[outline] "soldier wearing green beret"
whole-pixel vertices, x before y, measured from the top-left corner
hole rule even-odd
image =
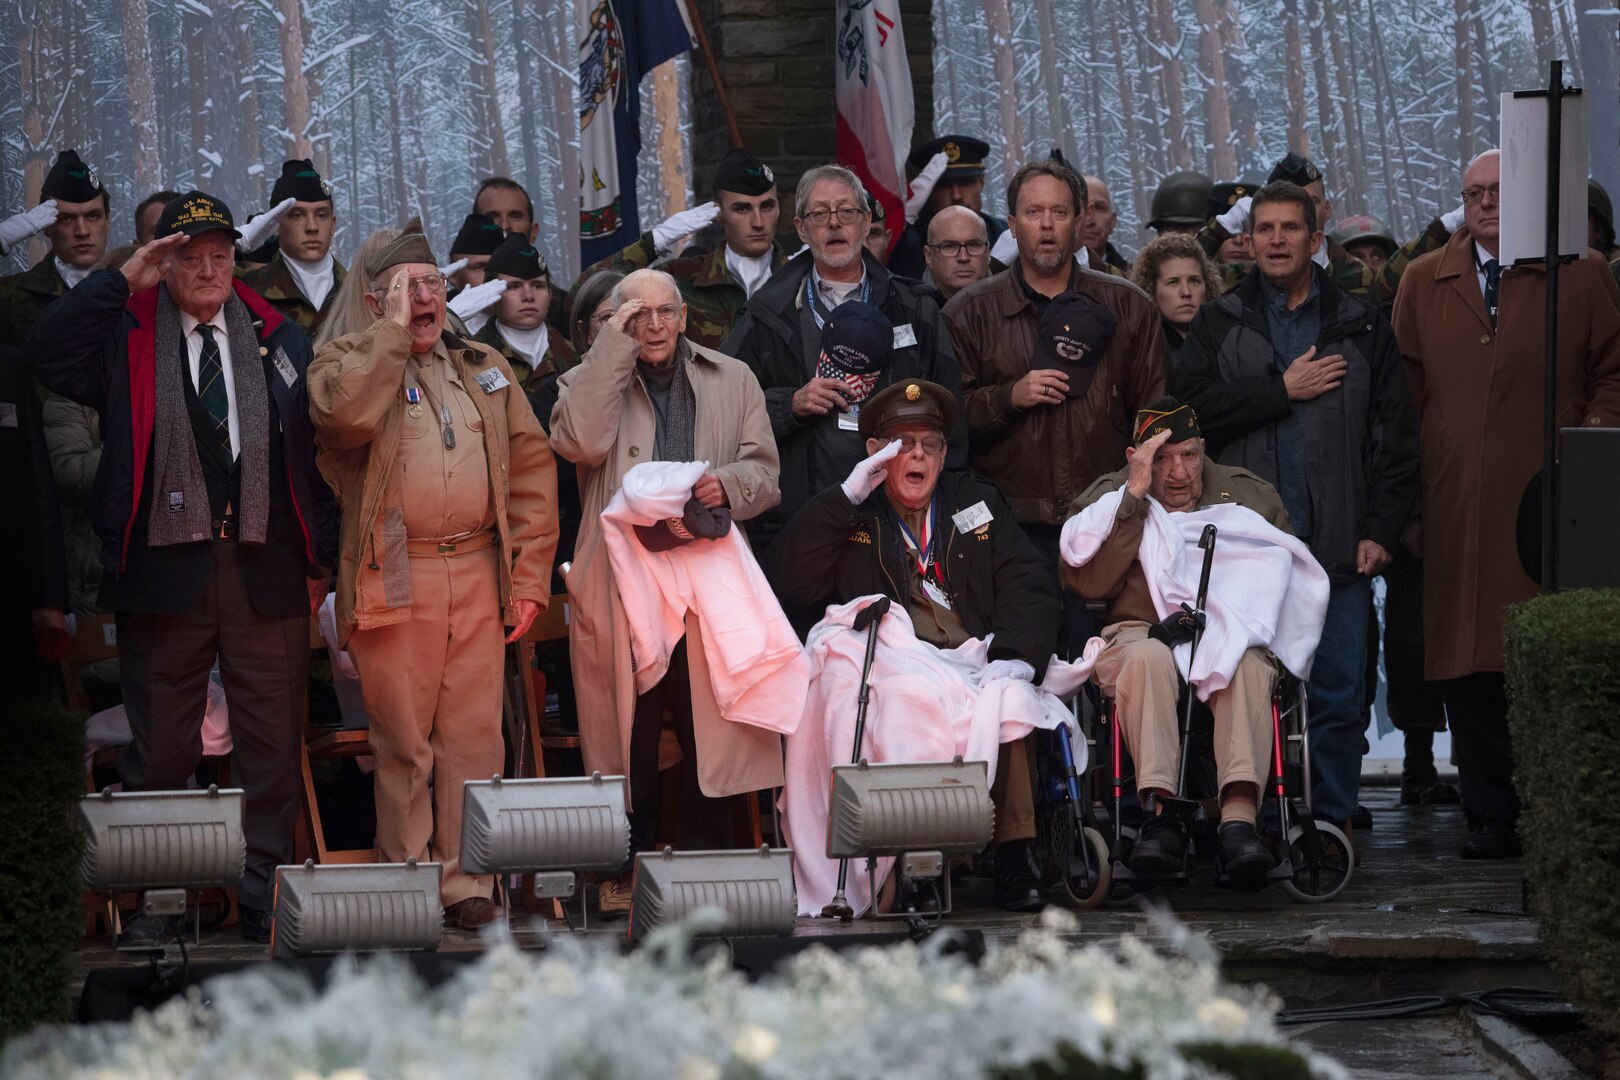
[[[51,243],[51,251],[26,271],[0,278],[0,343],[21,346],[42,310],[86,277],[106,252],[111,196],[94,171],[71,149],[62,151],[42,184],[39,206],[28,212],[41,218],[39,229]]]
[[[575,364],[575,355],[568,340],[548,327],[545,320],[550,307],[552,289],[548,266],[533,244],[525,237],[516,233],[510,234],[484,265],[485,279],[502,281],[507,286],[493,306],[493,315],[472,339],[496,350],[506,358],[521,384],[527,388],[533,380],[559,374]]]
[[[337,217],[330,185],[321,177],[308,158],[284,161],[281,173],[272,188],[269,212],[256,218],[244,230],[275,225],[279,249],[266,265],[240,274],[242,280],[285,317],[297,323],[311,339],[315,337],[346,274],[345,268],[332,256],[331,245]]]

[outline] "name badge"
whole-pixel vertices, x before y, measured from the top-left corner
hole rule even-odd
[[[16,403],[0,402],[0,427],[15,428],[19,427],[18,409]]]
[[[509,381],[500,371],[497,367],[491,367],[475,374],[475,380],[486,394],[491,394],[510,385]]]
[[[859,406],[846,410],[839,411],[837,421],[839,430],[846,431],[859,431]]]
[[[900,348],[917,345],[917,338],[912,325],[908,323],[894,327],[892,348]]]
[[[292,388],[297,380],[297,371],[281,347],[277,347],[272,354],[272,362],[288,388]]]
[[[985,502],[981,501],[953,515],[952,519],[959,533],[966,534],[977,529],[993,520],[993,515],[988,509]]]
[[[947,611],[951,610],[951,604],[943,589],[935,581],[924,579],[922,583],[923,590],[933,603]]]

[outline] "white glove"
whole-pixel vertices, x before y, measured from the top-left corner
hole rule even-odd
[[[670,252],[678,240],[707,226],[719,216],[721,207],[715,202],[709,201],[691,209],[678,212],[652,228],[651,232],[656,250],[661,254]]]
[[[1002,233],[994,243],[990,252],[990,257],[1006,266],[1010,266],[1017,257],[1017,242],[1010,227]]]
[[[448,302],[447,308],[459,318],[465,320],[492,307],[506,290],[508,283],[503,279],[488,280],[481,284],[464,289]]]
[[[444,266],[438,268],[440,274],[446,278],[450,277],[460,270],[466,267],[469,260],[465,258],[454,261]]]
[[[251,218],[240,227],[241,236],[236,242],[237,248],[244,252],[251,252],[261,246],[275,231],[279,221],[292,207],[296,200],[289,197],[263,213]]]
[[[56,199],[47,199],[35,207],[0,221],[0,252],[8,251],[44,228],[54,223],[58,215]]]
[[[1442,215],[1440,220],[1444,228],[1450,233],[1454,233],[1464,224],[1465,214],[1465,208],[1460,204],[1454,209]]]
[[[1246,232],[1251,216],[1252,197],[1244,196],[1236,201],[1230,209],[1217,216],[1215,220],[1230,236],[1238,236]]]
[[[1015,680],[1033,683],[1035,672],[1033,666],[1024,660],[998,659],[987,662],[982,672],[980,682],[981,686],[1000,680]]]
[[[904,204],[904,215],[907,223],[912,224],[916,222],[922,208],[926,203],[932,191],[948,166],[948,159],[944,152],[940,152],[933,156],[919,172],[916,178],[911,182],[908,196]]]
[[[887,463],[899,454],[901,443],[896,439],[859,463],[845,481],[841,484],[841,488],[852,505],[860,505],[884,482]]]

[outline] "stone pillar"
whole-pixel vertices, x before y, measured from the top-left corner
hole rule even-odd
[[[832,0],[694,0],[727,87],[744,144],[774,169],[784,206],[782,229],[792,233],[792,194],[799,175],[811,167],[835,160],[834,48],[835,22]],[[703,58],[694,54],[691,67],[693,186],[698,202],[710,198],[709,180],[715,166],[730,148],[729,136],[714,87]],[[915,105],[914,144],[933,137],[933,65],[932,0],[900,0],[903,28],[911,64]]]

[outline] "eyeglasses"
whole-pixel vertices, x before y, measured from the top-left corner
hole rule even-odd
[[[410,277],[406,283],[407,295],[414,295],[419,286],[425,285],[431,295],[438,295],[443,293],[448,285],[446,279],[441,273]]]
[[[1493,184],[1486,187],[1472,187],[1464,189],[1461,193],[1464,204],[1470,206],[1475,205],[1482,201],[1487,194],[1491,197],[1493,202],[1500,202],[1500,184]]]
[[[862,208],[852,207],[842,207],[835,210],[829,210],[823,209],[810,211],[803,215],[803,220],[814,226],[819,227],[826,226],[831,218],[836,217],[839,223],[845,225],[852,225],[868,212]]]
[[[644,309],[640,314],[653,323],[673,323],[680,317],[682,310],[682,305],[669,304],[654,308]]]
[[[900,443],[902,453],[910,453],[920,445],[926,455],[932,457],[937,457],[944,453],[946,445],[945,439],[941,435],[932,434],[924,436],[902,435],[897,437]]]
[[[977,256],[987,251],[989,247],[987,241],[974,239],[965,242],[945,241],[935,244],[926,245],[947,258],[955,258],[961,250],[965,250],[970,256]]]

